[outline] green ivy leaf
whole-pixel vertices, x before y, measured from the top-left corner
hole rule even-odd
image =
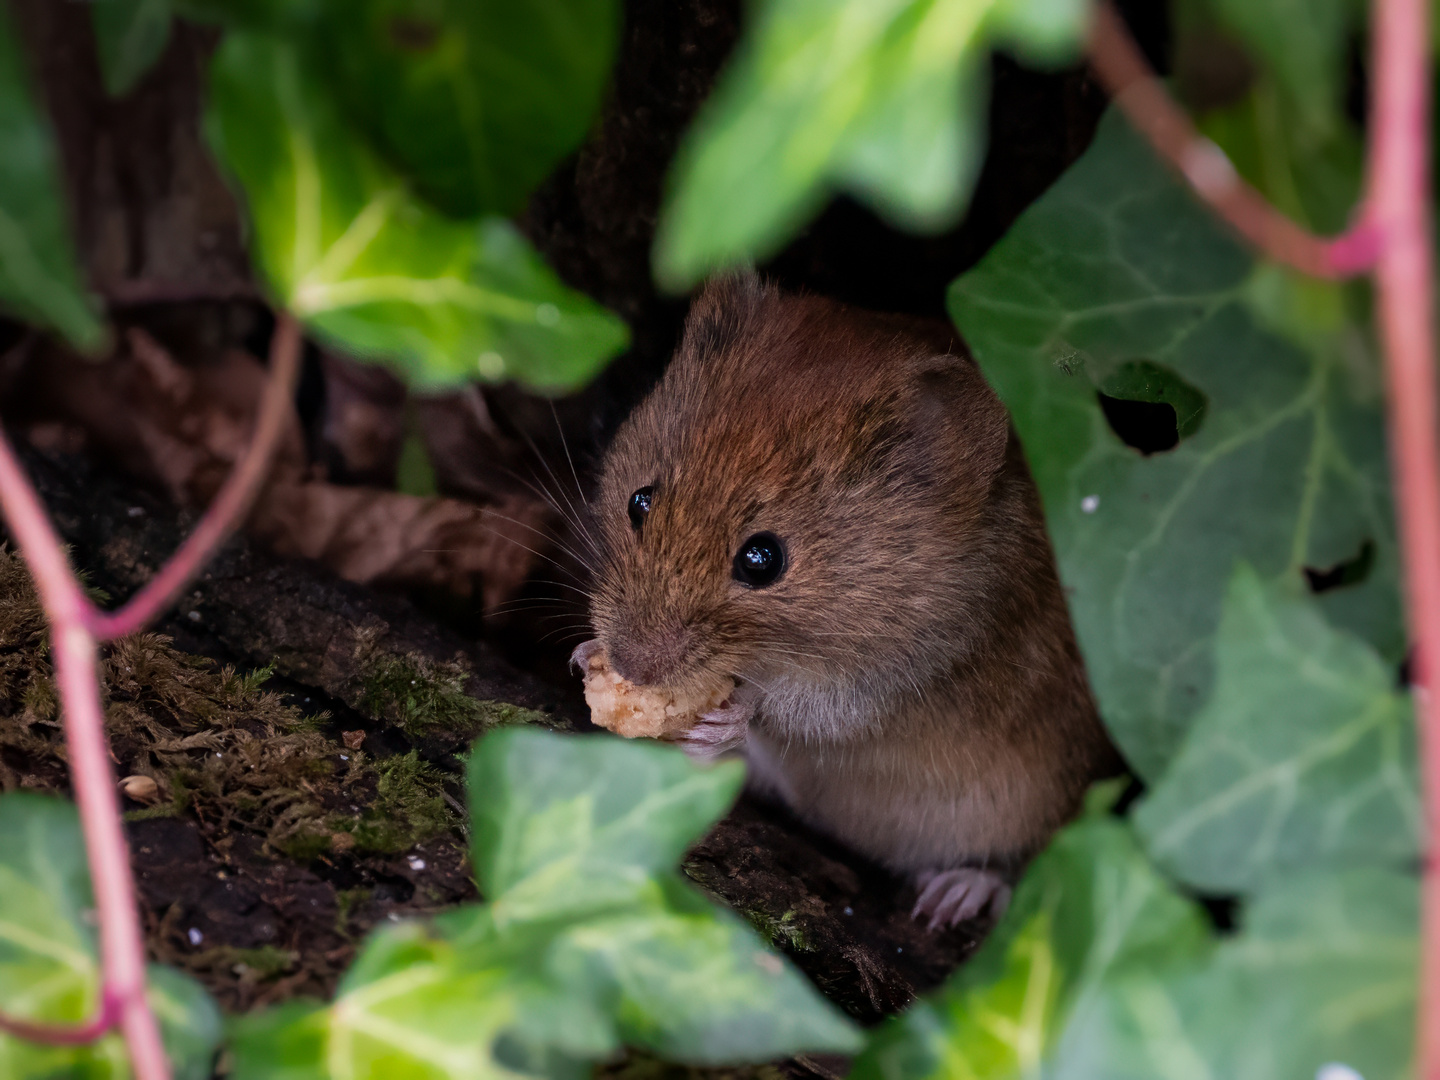
[[[91,17],[103,76],[107,91],[116,98],[127,94],[160,57],[168,43],[172,20],[172,0],[91,0]]]
[[[1135,812],[1136,825],[1152,856],[1169,872],[1201,890],[1225,894],[1253,890],[1273,876],[1314,864],[1404,864],[1420,852],[1421,822],[1413,718],[1408,699],[1396,692],[1394,672],[1365,643],[1330,626],[1311,601],[1263,584],[1249,567],[1241,566],[1231,582],[1217,638],[1217,676],[1214,694],[1197,716],[1173,762]]]
[[[579,146],[599,108],[618,39],[619,13],[615,0],[532,0],[522,3],[478,4],[468,0],[331,0],[319,30],[325,59],[334,77],[337,97],[388,158],[414,181],[418,192],[450,214],[513,213],[561,159]]]
[[[101,979],[94,935],[84,917],[92,904],[84,844],[75,807],[66,801],[24,793],[0,795],[0,1011],[30,1021],[73,1025],[91,1019],[97,1006]],[[221,1027],[218,1009],[198,983],[178,972],[152,965],[149,972],[151,1004],[159,1020],[177,1080],[205,1080],[211,1073]],[[40,1080],[57,1076],[119,1080],[129,1075],[128,1061],[119,1033],[111,1033],[91,1044],[77,1047],[42,1046],[0,1034],[0,1075],[10,1080]]]
[[[682,289],[714,269],[773,254],[838,188],[862,196],[893,222],[909,228],[934,230],[953,222],[964,208],[983,158],[988,52],[992,45],[1009,46],[1035,61],[1056,62],[1072,57],[1082,38],[1087,6],[1083,0],[767,0],[753,8],[753,21],[733,62],[682,147],[660,225],[655,256],[657,276],[670,287]]]
[[[231,31],[214,59],[208,127],[213,145],[242,187],[254,232],[253,256],[275,294],[317,334],[357,357],[394,362],[416,387],[435,387],[476,379],[514,378],[538,390],[556,392],[580,386],[627,343],[627,330],[619,320],[586,298],[564,287],[508,222],[496,217],[466,222],[447,219],[410,195],[404,184],[343,121],[314,72],[303,66],[298,48],[260,34]]]
[[[469,766],[473,861],[481,892],[494,902],[498,921],[533,921],[559,914],[599,911],[650,888],[652,876],[671,872],[689,846],[731,807],[743,782],[744,768],[736,761],[705,770],[695,768],[683,755],[652,741],[625,741],[606,736],[559,740],[543,731],[516,728],[497,732],[478,743]],[[584,890],[556,889],[555,882],[590,881]]]
[[[1363,581],[1325,592],[1317,599],[1328,615],[1397,661],[1403,647],[1378,374],[1367,335],[1346,312],[1340,292],[1315,294],[1254,262],[1113,112],[1085,156],[1031,208],[978,266],[951,286],[950,311],[990,381],[1011,411],[1042,497],[1063,583],[1101,711],[1119,746],[1140,775],[1154,780],[1172,756],[1213,682],[1213,640],[1226,584],[1237,560],[1249,561],[1265,580],[1302,584],[1302,569],[1330,570],[1351,559],[1364,564]],[[1124,392],[1128,364],[1176,384],[1135,395],[1147,401],[1203,398],[1203,415],[1174,449],[1144,455],[1121,441],[1107,420],[1096,391]],[[1300,328],[1294,317],[1299,297],[1319,296],[1331,305]]]
[[[1271,70],[1304,123],[1318,132],[1332,129],[1341,115],[1341,97],[1347,72],[1346,57],[1349,36],[1363,7],[1348,0],[1209,0],[1217,16]]]
[[[1242,933],[1221,943],[1209,962],[1187,971],[1137,972],[1114,982],[1081,1024],[1073,1025],[1054,1056],[1056,1080],[1077,1080],[1103,1075],[1108,1080],[1152,1080],[1156,1077],[1225,1078],[1229,1080],[1314,1080],[1325,1064],[1344,1064],[1368,1080],[1405,1080],[1412,1075],[1413,1024],[1420,949],[1417,882],[1411,877],[1372,869],[1355,869],[1336,874],[1314,872],[1292,875],[1261,894],[1244,915]]]
[[[62,183],[53,135],[36,102],[21,45],[7,7],[0,5],[0,145],[6,149],[0,156],[0,305],[18,318],[58,330],[75,346],[88,352],[100,349],[106,334],[81,283],[65,217]]]
[[[941,991],[879,1027],[851,1074],[853,1080],[918,1080],[961,1077],[985,1080],[1036,1075],[1072,1017],[1086,1015],[1105,982],[1135,971],[1159,973],[1188,965],[1210,953],[1209,934],[1199,908],[1175,894],[1146,860],[1125,824],[1097,812],[1060,833],[1028,870],[1005,917],[981,949]]]
[[[434,927],[387,927],[368,941],[329,1008],[266,1012],[243,1022],[234,1045],[237,1080],[419,1076],[474,1080],[525,1073],[567,1076],[627,1045],[652,1049],[672,1060],[702,1064],[762,1062],[804,1051],[853,1052],[861,1042],[855,1028],[740,919],[705,900],[674,871],[682,852],[731,805],[744,774],[738,763],[702,770],[672,748],[604,736],[578,737],[513,727],[495,732],[478,742],[469,766],[475,870],[488,903],[463,907],[436,920]]]
[[[322,15],[327,0],[172,0],[177,13],[187,18],[201,22],[216,23],[235,28],[299,34],[310,32]]]

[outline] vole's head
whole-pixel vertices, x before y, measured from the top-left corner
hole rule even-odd
[[[616,671],[639,684],[684,688],[727,674],[767,690],[773,684],[913,684],[926,665],[954,656],[953,631],[976,585],[966,572],[993,562],[995,537],[986,535],[986,499],[1006,460],[1009,419],[969,358],[948,353],[947,343],[900,321],[861,313],[820,298],[785,296],[751,278],[729,278],[711,285],[693,307],[680,350],[657,388],[620,429],[607,455],[592,512],[598,557],[591,603],[591,619]]]

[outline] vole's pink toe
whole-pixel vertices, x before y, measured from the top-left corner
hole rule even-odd
[[[988,907],[992,915],[997,918],[1003,913],[1010,900],[1011,888],[999,875],[987,870],[969,867],[922,874],[918,880],[923,888],[912,912],[912,918],[927,917],[929,929],[933,931],[942,926],[953,926],[977,916]]]

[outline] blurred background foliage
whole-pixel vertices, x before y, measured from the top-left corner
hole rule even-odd
[[[1334,1064],[1372,1080],[1409,1076],[1418,937],[1419,802],[1379,374],[1368,284],[1313,282],[1255,259],[1112,114],[1087,152],[949,292],[949,313],[1013,416],[1037,482],[1101,713],[1141,783],[1123,798],[1111,787],[1034,863],[984,950],[944,988],[875,1032],[855,1067],[857,1077],[1244,1077],[1309,1080]],[[627,344],[625,324],[556,277],[507,218],[587,135],[611,78],[621,12],[603,0],[104,0],[90,9],[107,88],[124,95],[161,53],[176,16],[224,29],[209,72],[208,140],[247,208],[251,258],[271,299],[344,354],[388,364],[417,388],[509,379],[553,395],[581,387]],[[585,895],[586,911],[503,917],[522,881],[487,882],[487,905],[431,931],[391,929],[373,939],[334,1003],[254,1018],[237,1028],[237,1076],[377,1076],[401,1062],[415,1076],[567,1075],[626,1040],[687,1061],[743,1061],[804,1048],[854,1050],[856,1038],[790,973],[762,992],[736,951],[753,948],[738,928],[665,877],[682,846],[725,808],[720,772],[698,781],[659,748],[598,749],[538,794],[526,786],[577,749],[506,736],[481,745],[482,802],[517,792],[475,840],[482,879],[500,844],[578,845],[533,902]],[[907,230],[943,230],[963,215],[983,162],[991,49],[1043,67],[1076,62],[1090,15],[1084,0],[759,0],[748,8],[742,39],[675,157],[658,223],[652,266],[662,286],[683,291],[717,268],[766,261],[842,192]],[[1245,178],[1286,214],[1320,233],[1343,229],[1362,191],[1367,10],[1355,0],[1172,0],[1172,89]],[[53,138],[11,27],[0,22],[0,299],[9,312],[97,353],[107,334],[70,249]],[[600,897],[645,843],[583,852],[591,807],[650,792],[683,818],[615,898]],[[705,1012],[773,1033],[758,1042],[709,1034],[679,1001],[702,990],[723,997]],[[540,1020],[563,998],[585,1036],[546,1030]],[[697,970],[717,972],[705,987],[667,981]]]

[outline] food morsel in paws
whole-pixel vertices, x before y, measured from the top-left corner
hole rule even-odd
[[[593,723],[627,738],[645,737],[662,738],[676,734],[693,725],[701,715],[722,705],[735,687],[731,679],[692,690],[683,690],[641,686],[631,682],[612,670],[603,649],[597,649],[585,659],[584,690]]]

